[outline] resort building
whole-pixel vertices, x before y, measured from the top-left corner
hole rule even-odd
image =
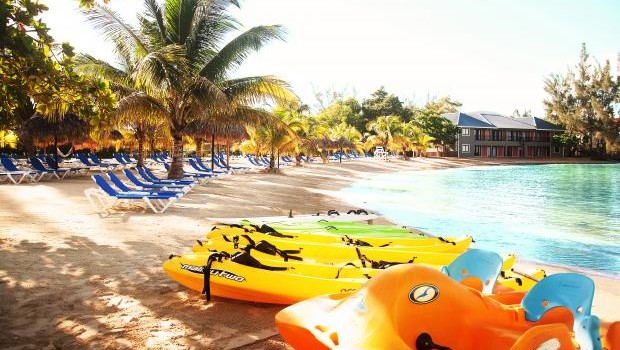
[[[480,111],[467,113],[449,113],[442,115],[460,128],[455,146],[458,157],[553,157],[562,156],[562,151],[560,147],[553,147],[551,142],[554,135],[562,133],[564,128],[536,117],[520,117],[516,118],[504,116],[493,112]]]

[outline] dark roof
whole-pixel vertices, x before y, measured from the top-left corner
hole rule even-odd
[[[498,113],[485,111],[477,111],[465,113],[448,113],[441,115],[459,127],[476,128],[511,129],[562,131],[561,127],[536,117],[523,117],[515,118],[504,116]]]

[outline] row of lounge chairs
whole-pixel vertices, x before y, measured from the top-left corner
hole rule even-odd
[[[1,169],[0,170],[0,182],[7,181],[17,185],[25,181],[35,183],[45,179],[55,178],[61,180],[69,176],[73,176],[84,175],[87,169],[82,167],[60,167],[57,161],[50,156],[45,156],[43,161],[38,157],[32,157],[27,160],[27,166],[17,165],[13,158],[5,157],[0,158]]]
[[[104,212],[109,214],[112,208],[119,204],[119,202],[143,202],[147,208],[151,209],[155,213],[163,213],[173,204],[190,191],[194,186],[198,184],[198,181],[190,179],[184,180],[178,180],[160,179],[147,168],[143,167],[137,167],[138,175],[134,174],[129,168],[122,171],[126,178],[130,183],[123,182],[123,180],[111,171],[106,174],[111,183],[106,180],[103,175],[99,174],[92,175],[92,179],[99,187],[84,190],[85,195],[94,207],[100,207]]]

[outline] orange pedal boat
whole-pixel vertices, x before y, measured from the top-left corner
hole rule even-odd
[[[391,267],[372,279],[357,291],[316,297],[287,307],[276,315],[276,324],[284,340],[297,349],[316,349],[465,350],[602,350],[620,350],[620,322],[602,323],[590,312],[595,285],[587,276],[571,273],[551,275],[543,279],[526,294],[519,304],[506,304],[505,295],[489,296],[455,281],[447,275],[428,267],[408,264]]]

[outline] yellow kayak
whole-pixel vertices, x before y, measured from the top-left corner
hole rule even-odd
[[[193,290],[206,292],[208,298],[213,295],[234,299],[265,303],[290,304],[316,296],[335,292],[339,293],[358,289],[371,278],[384,270],[361,267],[360,261],[340,266],[302,262],[267,259],[258,259],[246,252],[239,252],[231,257],[228,253],[209,252],[207,253],[192,253],[181,256],[173,256],[163,264],[164,270],[172,279]],[[518,286],[515,275],[510,271],[506,271],[498,279],[498,283],[505,287]],[[503,264],[510,266],[515,258],[509,257]],[[436,265],[430,267],[441,268]]]
[[[410,238],[396,237],[391,238],[379,237],[359,237],[344,235],[312,233],[308,233],[296,231],[276,231],[267,225],[262,227],[246,225],[233,225],[214,229],[206,235],[208,239],[219,238],[226,235],[248,235],[254,240],[278,238],[286,240],[294,240],[307,242],[324,243],[336,243],[356,246],[388,247],[388,248],[404,246],[408,247],[431,246],[445,246],[450,249],[449,245],[456,246],[456,242],[459,238],[426,237],[414,236]]]
[[[267,238],[255,241],[250,235],[224,235],[219,238],[210,239],[203,242],[199,240],[192,248],[194,252],[214,251],[228,251],[247,248],[271,255],[279,255],[285,258],[300,258],[305,260],[323,263],[331,263],[335,261],[349,261],[358,259],[366,260],[370,263],[384,261],[394,261],[402,263],[413,262],[447,265],[457,256],[468,248],[472,240],[469,236],[455,241],[455,244],[448,244],[433,246],[424,246],[408,247],[404,246],[384,247],[370,247],[350,246],[336,243],[332,244],[325,244],[278,238],[269,236],[259,238]]]

